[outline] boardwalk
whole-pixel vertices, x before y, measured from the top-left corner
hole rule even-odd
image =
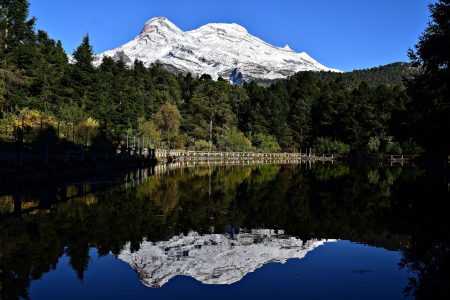
[[[111,163],[115,161],[124,161],[131,160],[135,161],[167,163],[180,162],[207,161],[211,162],[216,161],[228,162],[237,161],[244,162],[248,161],[269,162],[281,161],[291,163],[306,161],[317,162],[332,162],[338,160],[349,159],[349,158],[334,154],[317,154],[310,151],[310,153],[270,153],[248,152],[204,151],[199,151],[170,149],[155,149],[139,146],[133,146],[127,147],[124,145],[103,148],[74,145],[17,144],[11,143],[0,143],[0,162],[14,162],[20,166],[36,163],[43,165],[65,163],[72,161],[79,162],[95,162],[99,161]],[[378,156],[365,158],[361,160],[370,161],[380,161],[395,164],[401,164],[414,161],[417,156],[405,155],[382,155]]]
[[[335,154],[311,155],[307,155],[303,153],[269,153],[247,152],[234,152],[212,151],[201,151],[179,150],[170,150],[156,149],[154,152],[154,157],[159,161],[181,162],[192,161],[265,161],[269,162],[280,161],[291,162],[291,163],[303,161],[332,161],[338,158]]]
[[[227,163],[236,162],[248,162],[271,163],[278,162],[289,163],[312,162],[333,162],[339,160],[349,159],[349,157],[334,154],[296,153],[270,153],[248,152],[205,151],[157,149],[142,148],[130,147],[127,152],[127,155],[136,155],[145,157],[149,157],[160,163],[189,162],[223,162]],[[369,162],[386,162],[392,165],[396,164],[401,165],[413,162],[418,157],[415,155],[381,155],[362,159]]]

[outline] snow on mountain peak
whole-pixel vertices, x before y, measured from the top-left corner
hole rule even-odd
[[[159,17],[155,17],[147,21],[144,25],[145,26],[153,24],[160,23],[171,22],[165,17],[161,16]]]
[[[242,81],[283,79],[300,71],[339,71],[325,67],[305,53],[297,53],[291,50],[288,46],[283,48],[275,47],[252,35],[243,27],[234,23],[229,24],[223,23],[211,23],[194,30],[184,32],[165,17],[156,17],[146,22],[140,35],[126,44],[116,49],[107,51],[96,56],[94,62],[96,66],[100,65],[103,57],[108,56],[116,60],[122,60],[130,65],[136,60],[140,60],[148,67],[156,62],[177,73],[189,73],[199,76],[203,74],[210,74],[215,80],[219,77],[228,78],[234,83],[242,83]]]
[[[178,27],[166,18],[164,17],[156,17],[151,19],[145,23],[141,33],[152,32],[150,31],[161,29],[167,29],[171,31],[178,32],[183,32]]]
[[[204,25],[197,29],[192,32],[199,31],[216,31],[224,33],[235,33],[244,34],[248,33],[247,29],[240,25],[235,23],[211,23]]]
[[[289,47],[290,46],[286,44],[283,48],[284,50],[289,51],[294,51]]]

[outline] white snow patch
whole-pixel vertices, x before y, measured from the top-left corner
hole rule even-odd
[[[94,64],[99,66],[104,56],[109,56],[115,59],[125,58],[126,62],[131,65],[136,59],[141,60],[147,67],[156,62],[176,69],[181,72],[195,75],[210,74],[215,80],[220,76],[227,78],[232,74],[233,70],[238,69],[242,73],[244,80],[260,80],[285,78],[300,71],[326,71],[341,72],[338,70],[329,68],[319,63],[304,52],[297,53],[290,49],[287,45],[283,48],[273,46],[252,35],[243,27],[237,24],[212,23],[203,26],[195,30],[184,32],[166,18],[162,17],[157,17],[146,22],[142,31],[135,39],[116,49],[107,51],[96,56]]]

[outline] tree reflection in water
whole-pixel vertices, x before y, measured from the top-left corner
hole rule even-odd
[[[89,263],[89,249],[95,247],[101,256],[111,253],[117,256],[127,244],[132,251],[138,251],[142,241],[162,241],[176,235],[194,230],[200,233],[225,233],[228,224],[239,224],[244,228],[263,228],[284,229],[286,233],[306,241],[313,239],[342,239],[402,251],[403,258],[399,265],[411,271],[410,284],[404,290],[419,299],[449,296],[449,219],[447,213],[449,208],[448,173],[416,168],[351,167],[344,165],[316,165],[309,171],[297,165],[265,165],[261,166],[239,166],[180,168],[164,174],[150,176],[139,184],[105,185],[94,182],[75,185],[50,185],[37,193],[20,191],[8,192],[7,196],[0,197],[0,299],[28,298],[27,292],[30,282],[55,269],[60,256],[70,256],[70,264],[81,281]]]

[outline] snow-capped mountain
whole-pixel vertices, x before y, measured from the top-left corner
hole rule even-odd
[[[269,80],[285,78],[299,71],[339,71],[324,66],[304,52],[296,53],[287,46],[283,48],[273,46],[250,34],[242,26],[235,24],[211,23],[192,31],[185,32],[164,17],[158,17],[148,21],[138,36],[126,44],[116,49],[104,52],[96,56],[94,64],[99,65],[104,56],[109,56],[116,60],[122,59],[128,64],[132,64],[135,59],[141,60],[147,67],[156,62],[175,72],[190,73],[195,75],[210,74],[215,80],[220,76],[236,83],[253,80]]]
[[[138,274],[143,284],[149,287],[161,287],[174,277],[180,275],[189,276],[205,284],[231,284],[239,281],[247,274],[256,270],[265,264],[273,262],[283,263],[292,258],[301,259],[310,251],[330,240],[311,240],[305,242],[299,239],[285,235],[282,231],[266,230],[254,230],[246,233],[239,233],[233,240],[230,236],[219,234],[211,234],[201,235],[195,232],[191,232],[187,235],[174,236],[170,240],[153,243],[148,241],[143,241],[138,252],[131,252],[129,243],[119,255],[118,258],[130,265]]]

